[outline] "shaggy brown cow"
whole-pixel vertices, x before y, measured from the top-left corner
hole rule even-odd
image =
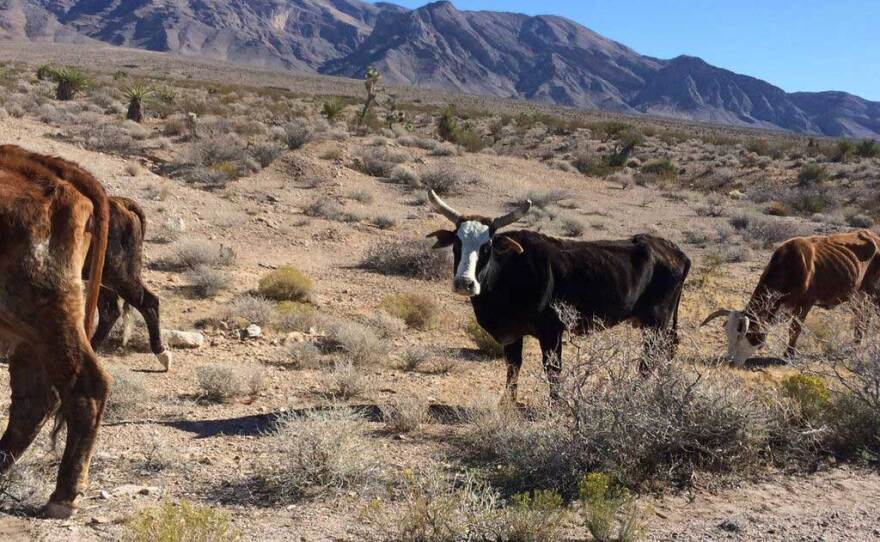
[[[146,219],[142,208],[133,200],[121,197],[110,197],[110,224],[107,253],[103,270],[103,285],[98,304],[99,322],[91,343],[96,350],[106,338],[121,314],[124,322],[123,345],[127,343],[131,331],[130,307],[137,309],[142,315],[147,325],[151,350],[167,371],[171,360],[171,355],[162,344],[160,328],[159,300],[142,282],[143,246],[146,229]],[[125,307],[120,312],[120,297]]]
[[[744,311],[721,309],[709,315],[701,325],[705,325],[714,319],[723,316],[729,317],[725,327],[728,339],[728,357],[739,366],[757,351],[766,341],[765,325],[773,320],[782,309],[792,315],[789,343],[785,357],[793,357],[804,319],[814,305],[824,308],[832,308],[850,299],[857,293],[864,293],[880,307],[880,236],[868,230],[854,232],[824,236],[801,237],[788,240],[776,249]],[[856,316],[856,339],[860,340],[865,322]]]
[[[84,170],[53,158],[34,154],[14,146],[2,146],[0,152],[0,337],[10,347],[9,359],[11,401],[8,424],[0,442],[0,472],[7,472],[33,441],[44,424],[55,412],[67,426],[67,437],[56,486],[43,512],[50,517],[68,517],[73,513],[76,500],[87,484],[90,459],[111,383],[110,377],[102,368],[88,341],[99,294],[104,255],[106,250],[109,215],[107,197],[100,183]],[[88,264],[95,280],[89,283],[84,302],[82,274],[90,244],[95,246]]]

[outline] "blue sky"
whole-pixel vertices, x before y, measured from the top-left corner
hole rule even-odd
[[[683,54],[698,56],[714,65],[763,79],[788,91],[842,90],[880,102],[880,1],[876,0],[714,0],[541,0],[452,0],[458,9],[509,11],[531,14],[550,14],[566,16],[643,54],[663,58],[670,58]],[[426,4],[425,0],[390,0],[395,3],[413,8]]]

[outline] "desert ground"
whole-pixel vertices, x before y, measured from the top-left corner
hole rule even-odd
[[[515,458],[516,440],[554,423],[536,341],[528,340],[519,398],[524,415],[501,411],[505,365],[475,344],[470,304],[450,291],[451,253],[429,250],[425,235],[448,225],[425,200],[426,185],[444,188],[444,199],[463,212],[501,215],[511,202],[532,198],[536,209],[518,226],[580,240],[625,238],[646,231],[677,243],[694,262],[680,308],[681,347],[675,363],[712,380],[722,408],[750,405],[737,419],[750,432],[763,397],[785,411],[798,437],[737,436],[736,455],[719,443],[710,462],[691,454],[683,479],[677,462],[637,478],[623,471],[606,473],[627,498],[622,513],[637,514],[644,540],[880,540],[880,494],[875,435],[864,448],[846,454],[828,444],[841,422],[805,418],[808,408],[784,392],[791,376],[823,374],[832,398],[845,392],[829,374],[831,348],[850,348],[851,317],[846,308],[811,313],[800,345],[803,361],[788,367],[729,368],[717,360],[726,348],[720,323],[700,329],[700,321],[716,307],[743,307],[775,245],[792,236],[873,227],[880,214],[880,158],[836,141],[535,107],[496,101],[386,88],[365,127],[356,125],[364,94],[359,82],[267,72],[137,52],[71,52],[49,47],[25,51],[3,44],[0,141],[75,161],[93,172],[110,194],[135,198],[148,214],[145,282],[161,299],[162,329],[200,332],[206,340],[200,348],[175,348],[168,373],[149,352],[139,316],[133,340],[123,348],[118,329],[98,354],[116,382],[78,514],[67,521],[34,518],[51,489],[58,460],[45,431],[3,488],[0,537],[5,540],[146,540],[137,523],[158,507],[183,501],[206,508],[242,540],[471,540],[460,534],[405,534],[395,522],[420,517],[415,504],[450,499],[450,524],[469,516],[453,500],[466,472],[482,481],[475,486],[498,502],[480,517],[507,509],[516,522],[513,493],[553,489],[565,497],[551,512],[525,507],[539,516],[561,518],[546,531],[497,540],[594,540],[576,497],[565,484],[539,483],[509,472],[538,459]],[[82,64],[92,83],[70,102],[55,101],[53,82],[35,77],[39,64]],[[291,265],[309,279],[304,291],[279,302],[260,280]],[[124,121],[129,90],[137,83],[154,89],[143,122]],[[638,332],[615,327],[592,340],[640,349]],[[766,356],[781,356],[786,324],[775,325]],[[459,106],[445,112],[457,124],[445,139],[438,129],[448,103]],[[609,163],[629,142],[634,144],[620,164]],[[8,412],[8,395],[0,392],[0,412]],[[322,473],[302,472],[324,460]],[[399,249],[401,264],[387,261]],[[563,366],[579,364],[564,355]]]

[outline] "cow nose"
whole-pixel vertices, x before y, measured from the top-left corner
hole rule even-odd
[[[470,296],[474,295],[476,292],[476,282],[469,278],[462,277],[458,277],[453,280],[453,288],[454,292],[461,295]]]

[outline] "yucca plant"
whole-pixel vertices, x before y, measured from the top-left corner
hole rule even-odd
[[[42,81],[49,80],[53,80],[56,69],[54,66],[47,64],[43,64],[38,67],[36,72],[36,76],[38,80]]]
[[[143,102],[153,94],[153,89],[145,84],[137,83],[129,87],[125,91],[125,96],[129,103],[126,118],[139,123],[143,121]]]
[[[378,87],[378,83],[381,76],[377,69],[368,66],[365,76],[364,81],[367,97],[362,111],[358,120],[359,125],[363,123],[367,117],[369,111],[377,97]]]
[[[77,68],[70,66],[52,69],[49,73],[50,78],[57,83],[56,96],[57,100],[66,101],[71,100],[79,93],[89,87],[89,80],[85,73]]]

